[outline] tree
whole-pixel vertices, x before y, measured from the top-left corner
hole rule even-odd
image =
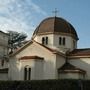
[[[8,43],[9,47],[9,52],[10,54],[13,53],[16,48],[17,50],[17,48],[22,46],[23,44],[23,43],[27,37],[28,36],[24,33],[20,33],[15,31],[8,31],[9,37]]]

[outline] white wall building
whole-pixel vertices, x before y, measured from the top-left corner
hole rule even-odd
[[[8,53],[8,36],[9,38],[8,34],[1,31],[0,32],[0,79],[3,80],[7,80],[8,78],[8,63],[6,59],[7,59]]]
[[[9,38],[8,34],[1,31],[0,32],[0,57],[4,56],[2,55],[7,55],[8,51],[8,36]]]
[[[69,22],[60,17],[50,17],[48,18],[47,18],[41,22],[34,32],[31,40],[25,45],[11,55],[8,63],[9,65],[7,74],[8,74],[7,79],[3,77],[2,73],[0,73],[0,79],[17,80],[35,80],[54,79],[90,79],[90,71],[89,73],[90,65],[90,49],[77,49],[77,46],[78,36],[75,29],[74,28]]]

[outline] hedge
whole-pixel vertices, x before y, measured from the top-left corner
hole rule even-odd
[[[90,90],[90,81],[88,80],[33,80],[29,81],[0,81],[0,90]]]

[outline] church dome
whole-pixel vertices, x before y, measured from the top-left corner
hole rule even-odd
[[[51,33],[55,34],[58,34],[67,35],[71,36],[77,40],[78,40],[78,36],[75,29],[74,28],[69,22],[64,19],[60,17],[50,17],[45,19],[39,24],[39,25],[36,29],[33,34],[33,36],[36,35],[41,35],[45,34],[43,35],[48,34],[53,34]]]

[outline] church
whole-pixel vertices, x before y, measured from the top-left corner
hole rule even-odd
[[[15,52],[9,56],[9,61],[5,63],[2,69],[2,72],[0,72],[0,80],[37,80],[56,79],[90,79],[90,49],[88,48],[78,49],[77,46],[77,42],[79,39],[76,31],[74,27],[66,20],[61,17],[60,17],[54,16],[56,17],[49,17],[45,19],[38,25],[33,34],[31,40]],[[7,67],[5,66],[6,64],[7,66]]]

